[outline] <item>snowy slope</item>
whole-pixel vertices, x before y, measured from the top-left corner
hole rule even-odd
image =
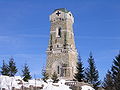
[[[96,90],[91,87],[86,85],[85,85],[83,87],[82,85],[82,90]]]
[[[0,78],[0,88],[5,88],[7,90],[12,90],[12,87],[14,87],[18,89],[22,88],[20,87],[22,86],[30,88],[28,87],[33,86],[38,87],[42,87],[44,88],[40,90],[73,90],[68,87],[70,86],[65,85],[66,80],[65,82],[65,80],[61,80],[57,83],[51,83],[54,82],[50,79],[46,81],[48,82],[46,83],[40,79],[36,79],[35,81],[35,79],[27,81],[29,82],[24,82],[20,76],[11,77],[7,76],[5,76],[1,75]],[[82,90],[94,90],[92,87],[84,85],[83,87],[82,85]]]
[[[41,90],[73,90],[69,88],[70,87],[65,85],[65,80],[61,80],[57,83],[52,83],[52,80],[48,80],[48,82],[47,80],[48,84],[43,84],[45,85],[43,89]]]
[[[14,77],[2,76],[1,74],[0,79],[0,88],[4,88],[8,90],[9,88],[9,90],[13,87],[18,88],[20,88],[20,85],[18,85],[18,80],[17,82],[18,79],[22,80],[22,78],[17,76],[18,77]]]

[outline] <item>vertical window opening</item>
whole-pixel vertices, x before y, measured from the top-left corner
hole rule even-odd
[[[58,73],[59,75],[59,65],[57,68]]]
[[[58,36],[61,37],[61,28],[59,28],[58,31]]]
[[[61,37],[61,28],[59,28],[61,27],[57,28],[56,33],[56,37]]]
[[[64,75],[66,78],[66,71],[68,70],[64,69]]]

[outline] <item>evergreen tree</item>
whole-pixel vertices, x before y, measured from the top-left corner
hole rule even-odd
[[[8,66],[3,59],[3,64],[1,68],[1,71],[0,71],[2,75],[4,75],[8,76],[9,75],[9,71]]]
[[[53,80],[53,83],[57,83],[59,80],[57,75],[56,72],[54,72],[51,79]]]
[[[109,71],[108,71],[105,78],[104,79],[103,88],[104,86],[105,90],[115,90],[114,87],[114,85],[112,77],[112,73]]]
[[[112,74],[115,88],[115,90],[119,90],[120,88],[120,54],[119,52],[118,57],[117,55],[113,61],[112,70]]]
[[[99,85],[100,85],[100,81],[97,79],[99,79],[98,70],[96,68],[93,56],[92,57],[92,53],[90,53],[90,55],[88,59],[89,66],[88,67],[85,72],[85,77],[87,82],[91,84],[92,84],[95,89],[96,90],[97,90]]]
[[[10,58],[9,65],[8,66],[9,72],[9,76],[14,76],[17,72],[17,68],[13,58]]]
[[[25,64],[22,71],[23,75],[22,73],[23,79],[24,81],[28,82],[28,80],[32,78],[30,74],[29,68],[27,64]]]
[[[49,80],[49,74],[45,72],[47,71],[43,70],[42,72],[43,78],[42,78],[45,83],[48,78]]]
[[[74,77],[78,82],[82,82],[84,79],[85,78],[84,73],[84,69],[80,56],[78,58],[77,68],[76,66],[77,70],[77,72]]]

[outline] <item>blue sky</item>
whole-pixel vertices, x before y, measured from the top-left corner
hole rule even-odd
[[[66,8],[72,12],[74,16],[75,20],[74,26],[75,40],[77,49],[81,56],[85,67],[89,64],[87,64],[88,55],[89,57],[89,52],[92,51],[94,57],[98,71],[99,69],[100,79],[104,79],[105,74],[110,67],[112,63],[113,59],[118,53],[120,49],[120,1],[118,0],[0,0],[0,61],[1,59],[0,65],[1,65],[3,58],[7,63],[10,57],[14,58],[16,63],[19,70],[18,74],[16,75],[21,75],[20,69],[21,70],[25,62],[29,65],[31,72],[32,75],[36,74],[36,77],[41,77],[41,69],[44,65],[45,67],[46,59],[46,54],[45,52],[47,48],[48,44],[49,34],[50,28],[49,15],[55,10],[53,9],[62,8]]]

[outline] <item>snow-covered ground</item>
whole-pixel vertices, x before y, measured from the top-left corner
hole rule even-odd
[[[86,85],[85,85],[83,87],[82,85],[82,90],[96,90],[91,87]]]
[[[12,90],[12,87],[16,87],[14,88],[20,89],[22,86],[27,87],[29,88],[30,86],[37,87],[42,87],[44,88],[40,90],[73,90],[68,87],[70,86],[65,85],[66,80],[65,82],[65,80],[61,80],[57,83],[53,83],[51,79],[47,80],[47,83],[46,83],[40,79],[36,79],[35,81],[35,79],[27,81],[29,82],[24,82],[20,76],[11,77],[7,76],[5,76],[1,75],[0,78],[0,89],[3,88],[5,88],[7,90]],[[82,90],[94,90],[92,87],[84,85],[83,87],[82,85]]]

